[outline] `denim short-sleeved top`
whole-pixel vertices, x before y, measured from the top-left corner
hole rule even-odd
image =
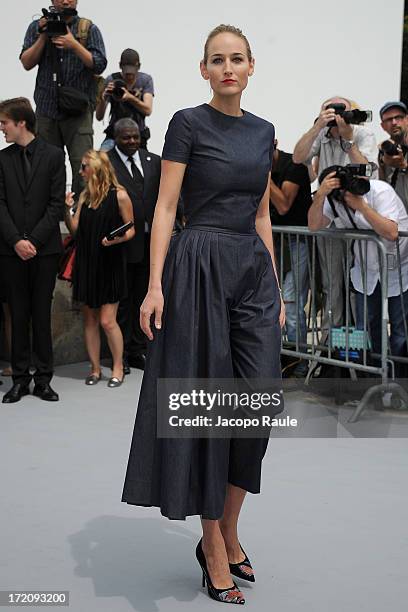
[[[182,187],[182,196],[187,226],[203,225],[246,233],[255,232],[255,218],[258,207],[267,186],[268,176],[271,169],[275,132],[272,124],[246,111],[239,117],[227,115],[206,104],[178,111],[171,120],[166,135],[162,159],[187,164]]]

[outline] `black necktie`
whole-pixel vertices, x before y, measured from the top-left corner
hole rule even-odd
[[[25,181],[27,184],[31,171],[31,163],[29,158],[29,154],[26,148],[22,148],[22,162]]]
[[[143,181],[143,177],[141,173],[137,167],[135,163],[134,159],[131,155],[127,158],[131,165],[131,172],[134,179],[135,180]]]

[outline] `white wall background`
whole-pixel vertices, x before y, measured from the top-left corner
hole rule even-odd
[[[310,127],[319,110],[321,101],[337,93],[357,101],[361,108],[374,110],[373,128],[379,138],[385,136],[379,125],[378,110],[384,101],[399,98],[403,13],[403,0],[343,0],[339,3],[322,0],[289,0],[285,2],[272,0],[206,0],[193,2],[188,0],[138,2],[134,0],[80,0],[78,7],[80,15],[92,19],[100,28],[104,36],[109,62],[106,74],[116,71],[121,51],[128,46],[140,51],[142,70],[153,75],[156,92],[153,114],[148,122],[152,132],[150,150],[160,154],[168,121],[176,110],[210,101],[209,84],[201,79],[198,67],[207,33],[219,23],[230,23],[242,28],[250,41],[256,61],[256,70],[244,95],[242,107],[275,123],[281,149],[291,151],[299,136]],[[25,72],[18,59],[25,31],[31,19],[49,0],[3,1],[0,48],[2,61],[0,98],[22,95],[32,98],[36,70]],[[100,145],[103,127],[99,123],[95,128],[95,144]]]

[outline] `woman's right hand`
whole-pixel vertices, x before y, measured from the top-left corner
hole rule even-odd
[[[141,328],[150,341],[154,339],[150,324],[152,315],[154,315],[154,325],[156,329],[161,329],[162,316],[164,304],[164,299],[162,291],[159,287],[155,289],[149,289],[143,302],[140,309],[140,324]]]
[[[74,206],[75,202],[74,198],[75,192],[67,192],[66,194],[65,201],[65,205],[69,208],[71,209]]]

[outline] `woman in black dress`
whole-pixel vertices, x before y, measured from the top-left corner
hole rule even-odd
[[[80,172],[87,185],[80,196],[75,214],[71,215],[70,210],[74,203],[73,193],[68,193],[66,199],[66,223],[70,232],[76,236],[76,251],[73,278],[73,299],[83,304],[85,342],[91,363],[91,372],[84,382],[89,385],[95,385],[101,378],[100,355],[100,324],[105,331],[113,360],[112,376],[108,383],[108,387],[119,387],[123,381],[123,338],[116,317],[119,301],[126,296],[126,274],[123,243],[134,237],[134,228],[128,229],[124,236],[108,241],[106,237],[111,231],[133,220],[133,208],[129,197],[125,189],[119,185],[113,168],[106,153],[91,150],[86,153],[82,161]]]
[[[275,379],[280,377],[280,345],[284,311],[276,274],[269,209],[269,183],[274,143],[274,125],[240,109],[241,94],[254,70],[254,62],[248,42],[240,30],[231,26],[218,26],[207,38],[200,73],[211,85],[213,97],[210,103],[177,112],[169,124],[164,147],[160,190],[153,223],[149,289],[141,309],[141,325],[150,341],[122,500],[130,504],[159,507],[163,515],[173,519],[185,519],[187,515],[201,514],[203,534],[196,551],[211,598],[221,601],[244,604],[244,598],[231,579],[230,573],[254,582],[253,570],[239,543],[237,529],[238,517],[246,492],[259,493],[261,464],[269,439],[164,439],[156,436],[157,378],[210,378]],[[180,190],[183,198],[186,226],[180,234],[170,239]],[[151,327],[151,318],[154,322],[154,336]]]

